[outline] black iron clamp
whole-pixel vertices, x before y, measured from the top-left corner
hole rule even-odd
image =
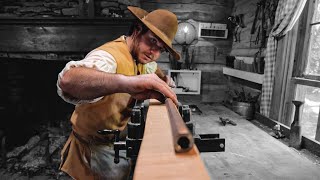
[[[147,114],[148,106],[149,106],[148,101],[137,101],[136,104],[132,110],[131,118],[127,125],[128,131],[125,141],[120,141],[120,130],[108,130],[106,129],[97,131],[99,134],[104,135],[114,134],[115,138],[114,139],[114,147],[115,155],[114,162],[119,164],[119,150],[126,150],[126,156],[130,158],[134,166],[138,155],[139,151],[142,140],[144,134],[145,124]],[[200,152],[220,152],[225,151],[225,138],[220,138],[220,134],[196,134],[195,129],[195,125],[194,120],[191,119],[191,110],[189,105],[184,105],[178,104],[178,110],[180,114],[186,125],[192,134],[194,138],[194,142]]]
[[[194,139],[194,142],[200,152],[220,152],[225,151],[225,140],[224,138],[220,138],[220,134],[197,134],[195,131],[195,125],[194,120],[191,119],[191,110],[189,106],[190,105],[183,105],[179,104],[178,109],[180,114],[186,125],[192,134]]]
[[[117,130],[111,130],[105,129],[97,131],[99,135],[106,135],[113,134],[114,136],[114,148],[115,154],[114,161],[115,163],[119,163],[119,154],[120,150],[126,150],[126,156],[131,158],[131,161],[135,162],[137,158],[144,132],[145,122],[147,109],[148,107],[148,103],[147,101],[141,102],[143,101],[137,101],[133,109],[132,108],[131,118],[127,125],[128,130],[127,135],[125,141],[120,141],[120,130],[116,129]]]

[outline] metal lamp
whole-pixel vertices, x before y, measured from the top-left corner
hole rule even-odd
[[[182,53],[184,60],[186,69],[190,69],[189,52],[188,48],[193,42],[196,38],[196,30],[194,26],[191,23],[187,22],[180,22],[178,25],[178,29],[175,37],[175,41],[180,45],[182,46]]]

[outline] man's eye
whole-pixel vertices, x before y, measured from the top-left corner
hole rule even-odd
[[[150,42],[153,44],[157,44],[157,40],[153,38],[150,38]]]

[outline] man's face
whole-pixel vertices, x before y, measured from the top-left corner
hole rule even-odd
[[[134,46],[135,46],[133,50],[134,52],[135,57],[139,62],[140,63],[145,64],[150,62],[155,61],[160,57],[160,54],[166,50],[165,47],[164,43],[156,37],[156,35],[150,31],[149,31],[144,34],[138,37],[137,41]]]

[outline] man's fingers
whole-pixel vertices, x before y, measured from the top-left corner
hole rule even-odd
[[[174,98],[176,98],[176,94],[175,93],[168,85],[168,84],[156,76],[153,77],[155,77],[154,80],[158,83],[154,83],[152,89],[156,90],[163,94],[167,97]]]
[[[150,97],[148,98],[152,99],[156,99],[163,103],[165,103],[165,101],[166,97],[161,93],[157,91],[150,91]]]
[[[178,101],[176,96],[169,95],[165,95],[158,91],[154,90],[146,90],[138,93],[132,94],[131,94],[133,98],[140,100],[151,99],[156,99],[163,103],[164,103],[167,98],[173,99],[171,100],[177,105],[178,105]]]
[[[161,101],[163,100],[163,97],[172,99],[174,103],[178,103],[176,94],[175,93],[167,84],[166,82],[160,79],[157,75],[153,74],[150,74],[146,75],[142,75],[131,77],[135,80],[130,82],[134,84],[135,88],[132,88],[132,92],[129,94],[131,94],[136,97],[141,99],[145,99],[152,98],[157,99]],[[147,93],[152,93],[150,94],[145,94]]]

